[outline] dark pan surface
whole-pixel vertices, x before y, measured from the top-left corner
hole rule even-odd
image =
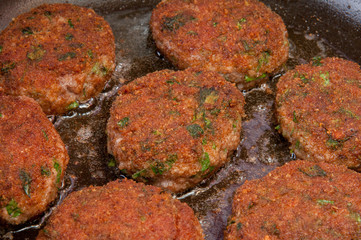
[[[111,104],[120,86],[150,72],[166,68],[175,68],[158,54],[149,32],[149,22],[151,11],[158,1],[132,0],[81,0],[67,2],[93,8],[109,22],[115,34],[117,63],[116,72],[105,88],[101,95],[81,105],[79,109],[64,116],[49,116],[55,125],[67,147],[70,158],[61,198],[65,197],[70,192],[91,185],[101,185],[124,176],[112,165],[112,158],[107,154],[105,128]],[[262,177],[275,168],[293,159],[288,149],[288,144],[274,129],[277,125],[274,114],[275,85],[282,72],[279,72],[268,84],[244,93],[246,100],[246,116],[243,125],[242,140],[229,163],[214,176],[191,191],[177,197],[191,206],[195,211],[203,227],[207,240],[223,239],[223,231],[227,223],[227,219],[231,211],[231,203],[233,192],[247,180]],[[361,64],[361,3],[357,0],[335,1],[319,0],[262,0],[283,18],[288,29],[291,44],[290,57],[283,71],[292,68],[296,65],[308,62],[313,56],[336,56],[343,57]],[[0,238],[9,239],[34,239],[47,217],[51,212],[51,208],[46,214],[22,226],[0,226]],[[28,0],[2,0],[0,7],[0,30],[4,29],[13,17],[45,2],[52,3],[56,1]]]

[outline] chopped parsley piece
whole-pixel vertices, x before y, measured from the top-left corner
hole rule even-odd
[[[55,168],[55,169],[57,173],[56,179],[56,183],[59,183],[60,182],[62,170],[60,165],[58,161],[54,158],[53,162],[54,161],[53,167]]]
[[[330,137],[326,142],[326,146],[332,148],[332,149],[336,149],[342,146],[342,142],[341,142],[337,140],[333,139]]]
[[[58,57],[58,61],[62,61],[72,59],[76,57],[76,53],[74,52],[68,52],[64,54],[63,54]]]
[[[137,172],[132,175],[132,178],[135,179],[141,176],[141,174],[142,174],[147,171],[147,169],[143,169]]]
[[[244,27],[242,26],[244,22],[245,24],[246,20],[245,18],[241,18],[241,19],[237,21],[237,28],[240,30]]]
[[[115,167],[116,166],[116,162],[114,158],[112,156],[109,160],[108,165],[108,167]]]
[[[119,121],[117,122],[119,123],[117,123],[120,128],[123,128],[129,125],[130,120],[129,117],[125,117],[123,118]]]
[[[275,128],[275,130],[279,130],[280,129],[280,125],[277,125]]]
[[[293,122],[298,123],[298,119],[297,118],[296,113],[297,112],[293,111]]]
[[[218,101],[219,96],[216,91],[212,91],[208,96],[207,95],[204,101],[205,104],[212,104],[216,103],[217,99]]]
[[[32,29],[29,27],[25,27],[27,28],[22,29],[22,33],[28,35],[32,35],[33,33]]]
[[[218,93],[213,87],[211,88],[204,88],[200,89],[199,94],[199,100],[201,104],[208,103],[214,103],[218,98]]]
[[[323,177],[327,176],[327,174],[320,166],[316,165],[313,166],[305,169],[298,168],[300,169],[298,170],[307,176],[312,177]]]
[[[6,205],[5,209],[6,207],[7,212],[10,216],[14,218],[18,216],[22,213],[20,208],[18,207],[18,203],[13,199]]]
[[[42,45],[38,45],[40,46],[32,47],[33,50],[32,51],[27,53],[27,58],[31,60],[41,60],[46,52],[47,51],[43,49]]]
[[[193,125],[188,125],[186,128],[187,130],[193,138],[199,138],[202,134],[203,136],[204,130],[197,124],[191,124]]]
[[[210,165],[210,161],[209,154],[206,152],[204,152],[200,160],[201,166],[202,166],[201,171],[201,172],[205,172],[208,168],[209,170]]]
[[[51,174],[50,169],[46,166],[41,166],[41,175],[43,176],[47,176],[48,178]]]
[[[317,204],[321,205],[325,205],[329,204],[333,205],[334,203],[335,202],[331,200],[319,199],[317,200]]]
[[[48,137],[47,133],[43,130],[41,130],[45,139],[47,140],[45,141],[48,141]]]
[[[257,71],[259,71],[261,67],[269,62],[270,53],[269,51],[266,51],[262,52],[262,54],[258,61]]]
[[[65,39],[70,41],[71,40],[75,37],[71,34],[69,33],[67,33],[65,37]]]
[[[98,75],[104,76],[108,73],[108,69],[104,66],[101,66],[99,62],[96,62],[93,67],[92,70],[92,72]]]
[[[268,76],[266,75],[268,74],[264,73],[260,76],[258,77],[252,77],[245,75],[245,81],[248,82],[249,82],[262,79]]]
[[[237,230],[240,230],[242,227],[242,223],[240,221],[237,225]]]
[[[74,28],[74,26],[71,20],[72,19],[68,19],[68,25],[72,28]]]
[[[16,64],[15,62],[7,62],[9,63],[4,63],[2,69],[1,67],[1,72],[3,73],[7,73],[11,70],[15,68]]]
[[[218,24],[218,22],[213,22],[213,27],[216,27]]]
[[[162,30],[166,30],[172,32],[173,32],[177,31],[180,27],[184,26],[187,22],[195,20],[196,19],[192,16],[188,16],[184,15],[181,13],[178,14],[172,17],[164,17],[163,20],[162,26]]]
[[[321,56],[315,56],[317,57],[313,57],[312,60],[312,65],[315,66],[322,66],[321,60],[322,60]]]
[[[3,48],[4,47],[0,45],[0,54],[2,52]]]
[[[323,85],[326,86],[328,86],[330,84],[329,73],[330,72],[325,72],[327,73],[320,73],[320,76],[324,81]]]
[[[68,110],[72,110],[78,108],[79,107],[79,103],[76,101],[72,102],[72,103],[68,105],[66,109]]]
[[[92,59],[94,58],[92,50],[89,49],[87,52],[88,56]]]
[[[175,83],[180,84],[180,82],[176,80],[176,77],[173,77],[165,82],[168,84],[173,85]]]
[[[30,177],[29,173],[25,172],[27,171],[21,170],[20,171],[19,176],[22,183],[22,186],[25,193],[28,197],[32,197],[30,195],[30,185],[32,181],[31,177]]]

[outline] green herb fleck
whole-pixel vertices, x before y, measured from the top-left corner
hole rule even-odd
[[[45,166],[41,166],[41,175],[43,176],[47,176],[48,178],[51,174],[50,169],[49,168]]]
[[[11,70],[15,68],[16,64],[15,62],[7,62],[9,63],[4,63],[1,69],[1,73],[5,74],[6,73],[7,73]]]
[[[327,73],[320,73],[320,76],[324,81],[323,85],[326,86],[328,86],[330,84],[329,73],[330,72],[325,72]]]
[[[342,142],[339,141],[331,138],[329,138],[326,142],[326,146],[332,148],[332,149],[336,149],[342,146]]]
[[[240,30],[244,27],[242,26],[244,22],[245,24],[246,20],[245,18],[241,18],[241,19],[237,21],[237,28]]]
[[[32,35],[33,33],[32,29],[29,27],[24,27],[26,28],[22,29],[22,33],[26,35]]]
[[[0,45],[0,54],[2,52],[3,48],[4,47]]]
[[[204,101],[205,104],[215,104],[219,97],[218,93],[216,91],[212,91],[208,96],[207,95]]]
[[[58,61],[62,61],[72,59],[76,57],[76,53],[74,52],[68,52],[64,54],[63,54],[58,57]]]
[[[214,108],[216,109],[212,109],[210,112],[212,116],[213,115],[217,116],[220,112],[221,110],[217,108]]]
[[[129,117],[125,117],[123,118],[119,121],[117,122],[119,123],[117,123],[120,128],[124,128],[128,126],[130,121]]]
[[[179,28],[184,26],[187,22],[195,20],[196,19],[192,16],[185,15],[181,13],[178,14],[172,17],[164,17],[163,20],[162,26],[162,30],[166,30],[172,32],[174,32],[178,30]]]
[[[30,174],[23,170],[20,170],[19,176],[22,183],[22,186],[25,193],[28,197],[32,197],[30,195],[30,185],[32,181],[31,176],[30,178]]]
[[[132,177],[133,179],[137,179],[139,177],[145,172],[147,171],[147,169],[143,169],[133,174]]]
[[[7,212],[10,216],[14,218],[18,216],[22,213],[20,208],[18,207],[18,203],[13,199],[6,205],[5,209],[6,207]]]
[[[173,77],[165,82],[168,84],[173,85],[175,83],[180,84],[180,82],[176,80],[176,77]]]
[[[70,41],[71,40],[75,37],[71,34],[69,33],[67,33],[65,37],[65,39]]]
[[[74,26],[71,20],[72,19],[68,19],[68,23],[71,28],[74,28]]]
[[[198,36],[198,33],[193,31],[190,31],[186,33],[189,35],[192,36]]]
[[[88,56],[92,59],[94,58],[92,50],[89,49],[87,52]]]
[[[313,177],[323,177],[327,176],[327,174],[320,166],[316,165],[312,166],[308,168],[304,169],[299,168],[299,171],[306,175],[306,176]]]
[[[72,110],[78,108],[79,107],[79,103],[76,101],[72,102],[72,103],[68,105],[66,109],[68,110]]]
[[[201,172],[205,172],[208,168],[209,170],[210,165],[210,161],[209,154],[206,152],[204,152],[200,160],[201,166],[202,166],[201,171]]]
[[[116,162],[114,158],[115,157],[111,157],[108,162],[108,167],[115,167],[116,166]]]
[[[329,204],[333,205],[334,203],[335,202],[331,200],[319,199],[317,200],[317,204],[322,205],[322,206],[325,205]]]
[[[293,111],[293,121],[294,123],[298,123],[299,122],[297,118],[296,113],[297,112]]]
[[[53,167],[54,167],[57,173],[56,179],[56,183],[59,183],[61,178],[62,170],[60,165],[58,161],[54,158],[53,160],[54,164],[53,162]]]
[[[204,132],[202,128],[197,124],[191,124],[193,125],[188,125],[186,128],[187,130],[193,138],[198,138],[202,135],[203,135]]]
[[[275,128],[275,130],[279,130],[280,129],[280,125],[277,125]]]
[[[213,141],[212,148],[212,149],[216,149],[217,147],[215,143]]]
[[[240,221],[237,225],[237,230],[239,231],[242,227],[242,223]]]
[[[32,51],[27,53],[27,58],[34,61],[35,60],[41,60],[46,52],[47,51],[43,49],[42,45],[39,45],[35,47],[32,47],[33,50]]]
[[[105,66],[101,66],[99,62],[96,62],[93,67],[92,70],[92,72],[98,75],[104,76],[107,75],[108,71],[108,70]]]
[[[312,60],[312,65],[315,66],[322,66],[321,60],[322,60],[321,56],[315,56],[317,57],[313,57]]]
[[[298,139],[295,144],[295,148],[298,149],[300,149],[300,141]]]
[[[268,74],[264,73],[260,76],[258,77],[252,77],[245,75],[245,81],[248,82],[249,82],[262,79],[268,76],[266,75]]]
[[[245,40],[241,40],[243,46],[246,52],[250,50],[251,50],[251,49],[247,41]]]
[[[269,62],[270,52],[271,51],[265,51],[263,52],[262,53],[262,54],[258,61],[257,72],[259,71],[262,66],[267,64]]]
[[[206,145],[207,143],[207,139],[205,138],[203,139],[202,140],[202,145]]]
[[[213,22],[213,27],[216,27],[218,24],[218,22]]]

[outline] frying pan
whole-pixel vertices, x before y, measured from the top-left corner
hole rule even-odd
[[[288,29],[290,41],[290,57],[282,70],[274,75],[268,83],[247,92],[243,91],[246,99],[246,116],[243,123],[242,139],[230,162],[212,177],[186,193],[174,196],[187,203],[193,208],[203,227],[207,240],[223,239],[223,231],[227,223],[227,219],[231,211],[232,196],[235,190],[247,180],[260,178],[276,167],[295,158],[288,150],[289,143],[274,129],[278,124],[275,119],[274,112],[275,84],[282,74],[296,65],[306,63],[314,56],[336,56],[345,58],[361,64],[361,2],[357,0],[263,0],[263,2],[282,17]],[[105,128],[111,104],[117,94],[118,89],[124,84],[150,72],[167,68],[176,69],[158,53],[149,31],[149,21],[152,8],[160,1],[154,0],[81,0],[59,1],[27,0],[2,0],[0,8],[0,30],[4,29],[14,17],[43,3],[66,2],[92,8],[109,22],[115,35],[117,68],[114,75],[99,96],[84,103],[75,111],[70,112],[63,116],[49,116],[66,145],[71,159],[67,168],[65,180],[58,199],[45,214],[21,226],[0,226],[0,238],[9,239],[35,239],[38,232],[52,211],[69,193],[90,185],[102,185],[113,180],[124,177],[114,166],[112,157],[107,154]]]

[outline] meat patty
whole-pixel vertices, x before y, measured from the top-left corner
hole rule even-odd
[[[233,211],[225,233],[225,239],[263,240],[280,239],[325,239],[329,240],[336,239],[361,239],[361,174],[348,169],[344,166],[324,163],[316,163],[309,161],[293,161],[273,171],[261,179],[248,181],[237,190],[233,202]]]
[[[256,0],[191,0],[187,1],[181,0],[163,0],[152,12],[150,24],[153,37],[159,50],[176,66],[181,69],[189,67],[198,67],[219,72],[225,75],[226,79],[233,82],[239,82],[243,88],[250,88],[268,79],[268,74],[273,72],[287,60],[289,47],[287,30],[280,16],[273,12],[262,3]]]
[[[277,94],[276,99],[278,119],[280,126],[280,131],[292,144],[291,148],[298,157],[304,159],[312,159],[318,162],[324,161],[329,163],[342,164],[357,170],[361,170],[361,70],[359,65],[353,62],[338,58],[314,58],[313,62],[303,65],[298,66],[281,77],[277,85]]]
[[[69,158],[65,146],[55,128],[42,111],[38,103],[32,99],[24,96],[6,96],[0,95],[0,209],[0,220],[13,224],[17,224],[22,223],[43,212],[47,208],[48,204],[56,198],[59,186],[60,187]]]
[[[111,109],[111,115],[107,125],[108,143],[108,152],[113,154],[119,165],[119,169],[123,170],[134,179],[147,182],[175,192],[179,192],[194,186],[213,173],[229,160],[227,156],[238,146],[240,140],[241,120],[243,113],[244,99],[242,93],[232,84],[228,82],[217,73],[192,69],[188,69],[184,71],[175,71],[167,70],[151,73],[122,87],[118,96]]]
[[[45,239],[102,239],[113,240],[154,239],[197,240],[203,239],[202,229],[192,209],[186,204],[174,198],[169,194],[164,192],[159,188],[152,186],[146,186],[142,183],[137,183],[131,180],[123,179],[121,182],[117,181],[111,182],[102,187],[89,187],[76,192],[71,193],[55,211],[44,228],[37,238],[38,240]]]
[[[25,95],[33,98],[39,103],[46,114],[60,114],[77,107],[79,103],[97,95],[103,88],[115,68],[115,48],[114,37],[110,27],[106,21],[92,10],[68,4],[44,4],[15,18],[6,29],[1,32],[0,37],[0,90],[12,95]]]

